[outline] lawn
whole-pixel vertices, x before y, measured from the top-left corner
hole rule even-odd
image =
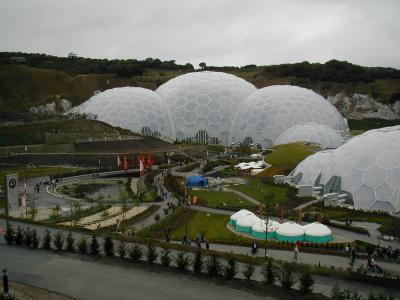
[[[190,195],[197,196],[198,200],[198,204],[201,205],[213,208],[219,208],[231,210],[235,210],[234,211],[242,209],[242,208],[254,211],[257,207],[252,203],[238,195],[232,192],[223,192],[203,190],[191,190],[189,193]]]
[[[226,227],[229,221],[229,215],[214,214],[203,212],[197,211],[191,219],[187,223],[188,237],[193,241],[196,237],[198,233],[202,235],[211,242],[232,243],[230,242],[243,240],[250,241],[250,239],[247,239],[233,233]],[[177,240],[181,240],[186,233],[186,224],[182,224],[182,225],[171,233],[171,239]]]
[[[233,189],[237,190],[248,195],[262,203],[266,203],[271,208],[281,203],[287,202],[289,199],[287,195],[287,188],[279,186],[269,185],[264,184],[260,179],[256,178],[249,178],[248,185],[230,185],[229,187]]]
[[[349,217],[352,221],[367,222],[371,222],[378,223],[382,225],[378,230],[383,234],[387,234],[400,237],[400,219],[384,214],[372,212],[364,212],[345,208],[335,207],[323,207],[319,205],[307,208],[307,211],[319,211],[321,212],[330,219],[340,221],[346,221]]]
[[[266,156],[265,161],[272,166],[261,173],[257,176],[272,176],[278,174],[282,174],[287,175],[302,161],[307,157],[320,149],[317,146],[305,145],[301,142],[296,142],[298,143],[293,143],[275,146],[272,153]]]

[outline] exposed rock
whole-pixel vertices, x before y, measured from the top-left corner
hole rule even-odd
[[[377,102],[371,97],[367,95],[357,94],[357,93],[350,97],[343,93],[339,93],[334,96],[328,96],[327,98],[345,117],[358,119],[365,118],[378,118],[391,120],[400,118],[400,101],[398,101],[393,104],[384,104]]]
[[[60,105],[64,111],[62,112],[69,112],[67,111],[71,110],[72,106],[72,104],[69,100],[65,99],[61,99],[60,104]]]

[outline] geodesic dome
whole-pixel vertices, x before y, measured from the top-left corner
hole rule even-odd
[[[160,95],[150,90],[138,87],[124,87],[109,89],[94,96],[79,106],[74,108],[71,112],[76,113],[94,115],[99,120],[110,124],[114,126],[118,126],[148,136],[161,136],[169,138],[174,138],[174,130],[171,116],[167,105]]]
[[[183,140],[187,138],[195,140],[199,142],[208,142],[208,139],[218,139],[218,143],[227,144],[229,139],[229,134],[233,117],[240,102],[244,100],[250,93],[256,90],[254,86],[248,82],[242,79],[232,75],[220,72],[215,72],[206,71],[185,74],[170,80],[159,87],[156,91],[165,99],[169,106],[173,117],[174,125],[176,132],[176,139]]]
[[[308,142],[315,143],[320,145],[322,149],[331,148],[336,148],[343,144],[343,138],[333,129],[328,126],[320,124],[311,123],[307,124],[301,125],[296,125],[287,129],[278,137],[274,143],[274,146],[277,145],[290,143],[303,141],[304,142]]]
[[[336,149],[330,152],[330,154],[319,152],[309,157],[298,165],[292,173],[295,181],[301,172],[300,183],[316,185],[313,178],[319,178],[317,183],[323,185],[323,193],[337,192],[338,193],[346,192],[354,203],[354,207],[369,210],[379,210],[391,212],[399,212],[400,206],[400,126],[394,126],[379,129],[371,130],[352,138],[344,144]]]
[[[258,143],[265,147],[273,144],[280,134],[289,128],[299,124],[314,123],[326,125],[333,129],[341,131],[347,131],[348,127],[346,121],[333,105],[323,97],[311,90],[295,86],[285,85],[278,85],[262,88],[257,90],[248,96],[240,105],[236,113],[230,140],[235,143],[239,142],[243,142],[246,138],[251,139],[253,143]]]

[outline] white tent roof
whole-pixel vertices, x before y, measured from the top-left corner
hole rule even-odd
[[[318,222],[313,222],[315,223],[311,223],[304,226],[303,227],[305,234],[312,236],[324,236],[331,235],[332,233],[332,231],[325,225]]]
[[[248,213],[250,214],[240,215],[241,216],[237,219],[236,223],[237,225],[245,227],[252,227],[253,224],[260,221],[260,220],[257,216],[252,213]]]
[[[279,226],[276,231],[279,234],[285,236],[299,236],[304,234],[304,231],[303,226],[300,225],[291,221],[284,223]]]
[[[231,214],[230,220],[235,221],[237,221],[241,216],[249,214],[253,214],[253,213],[245,209],[242,209],[240,210],[232,215]]]
[[[252,229],[253,231],[262,232],[266,232],[266,227],[265,220],[260,219],[260,221],[253,224]],[[280,224],[278,222],[271,220],[269,220],[268,223],[268,232],[272,232],[276,230],[278,228]]]

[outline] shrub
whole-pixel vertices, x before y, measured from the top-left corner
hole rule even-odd
[[[106,256],[114,256],[114,244],[112,238],[111,238],[107,236],[107,237],[104,238],[103,247],[104,252]]]
[[[135,244],[129,251],[129,253],[128,253],[130,257],[133,261],[140,261],[143,255],[143,251],[141,247],[139,245]]]
[[[39,245],[39,238],[37,233],[35,229],[33,229],[32,234],[32,247],[35,249],[37,249]]]
[[[121,239],[123,240],[119,240],[117,247],[117,252],[120,258],[125,258],[127,252],[126,248],[127,246],[125,240]]]
[[[331,298],[335,300],[360,300],[363,298],[358,293],[356,290],[346,289],[341,288],[336,284],[332,290],[331,294]]]
[[[15,233],[11,224],[10,223],[7,227],[6,232],[4,236],[5,240],[6,240],[7,244],[12,245],[14,243],[15,237]]]
[[[228,263],[225,267],[224,272],[224,277],[227,279],[232,279],[236,276],[237,272],[237,269],[236,262],[233,257],[230,257],[228,261]]]
[[[188,268],[190,264],[190,259],[186,254],[185,252],[181,251],[179,251],[175,259],[176,264],[179,270],[180,269],[182,271],[187,271]]]
[[[273,268],[272,260],[270,258],[267,263],[267,264],[264,265],[264,270],[262,271],[263,277],[264,275],[264,280],[266,284],[270,284],[270,285],[274,284],[275,280],[275,274]]]
[[[45,235],[43,238],[43,249],[47,249],[47,250],[51,248],[51,238],[50,231],[48,230],[46,230]]]
[[[163,248],[161,252],[160,261],[161,259],[161,264],[166,267],[169,267],[171,259],[170,256],[171,250],[167,248]]]
[[[100,254],[99,248],[100,248],[99,244],[97,240],[97,237],[94,235],[92,235],[92,239],[89,247],[90,249],[90,255],[97,256]]]
[[[202,251],[198,250],[195,255],[195,257],[193,263],[193,271],[198,274],[200,274],[202,271],[204,263],[203,265]]]
[[[32,234],[30,229],[28,226],[25,231],[23,237],[24,237],[23,240],[24,245],[28,247],[31,247],[32,241]]]
[[[255,268],[253,264],[246,264],[244,269],[243,269],[242,273],[246,280],[249,281],[253,275],[255,270]]]
[[[75,243],[75,241],[72,235],[72,232],[69,232],[66,238],[66,250],[69,252],[75,252],[74,241]]]
[[[309,269],[306,269],[301,272],[299,277],[300,287],[300,291],[305,294],[308,294],[312,292],[312,286],[314,283],[314,281],[311,275],[311,273]]]
[[[219,261],[219,257],[216,255],[211,255],[207,260],[206,267],[209,277],[216,277],[220,276],[221,272],[221,265]]]
[[[87,254],[88,248],[86,238],[83,237],[79,240],[78,245],[78,252],[81,254]]]
[[[278,275],[278,279],[282,287],[286,289],[290,289],[294,284],[296,282],[295,277],[295,264],[291,262],[284,262],[280,268],[279,269]]]
[[[64,237],[62,233],[61,232],[57,232],[54,236],[53,244],[55,248],[57,251],[61,251],[63,247],[64,241]]]
[[[394,300],[394,297],[385,293],[384,291],[379,291],[379,292],[375,294],[374,292],[370,292],[368,298],[368,300]]]
[[[16,245],[22,245],[23,241],[23,233],[24,235],[22,228],[19,226],[18,225],[17,231],[15,235],[14,241]]]
[[[155,214],[154,219],[157,223],[160,219],[160,216],[157,212],[157,214]]]
[[[149,244],[148,244],[146,253],[147,261],[151,264],[153,264],[157,258],[158,255],[156,250],[153,244],[151,243]]]

